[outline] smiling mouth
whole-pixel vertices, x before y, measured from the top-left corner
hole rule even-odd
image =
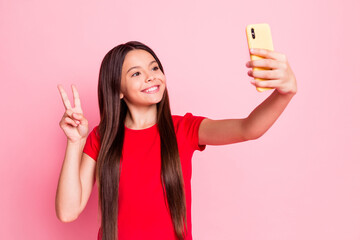
[[[155,93],[159,91],[159,85],[154,85],[156,86],[153,86],[144,90],[142,90],[142,92],[147,93]]]

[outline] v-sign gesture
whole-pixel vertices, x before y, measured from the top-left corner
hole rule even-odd
[[[72,107],[67,95],[62,85],[57,85],[62,98],[63,103],[65,107],[65,112],[59,124],[62,129],[70,142],[78,142],[81,140],[86,139],[88,132],[88,123],[87,119],[83,116],[83,112],[81,108],[81,105],[78,91],[74,85],[72,85],[72,89],[74,100],[74,107]]]

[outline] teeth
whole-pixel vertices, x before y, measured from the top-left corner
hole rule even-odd
[[[148,92],[158,89],[157,88],[159,87],[155,86],[157,87],[153,87],[145,91]]]

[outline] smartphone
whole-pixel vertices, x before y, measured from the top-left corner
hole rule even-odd
[[[248,45],[248,48],[259,48],[271,50],[273,51],[274,50],[273,45],[270,27],[269,24],[265,23],[260,23],[262,24],[250,24],[246,26],[246,33]],[[255,60],[262,59],[262,57],[250,54],[250,56],[251,60]],[[274,88],[262,88],[256,87],[257,91],[261,92],[272,89]],[[254,66],[253,71],[260,70],[270,70],[267,68],[261,68],[255,67]],[[254,78],[255,80],[259,80],[263,81],[266,79]]]

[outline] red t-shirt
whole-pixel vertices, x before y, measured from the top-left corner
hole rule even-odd
[[[161,168],[160,136],[157,127],[157,123],[151,127],[145,129],[137,130],[130,129],[125,126],[122,168],[119,183],[118,240],[125,240],[150,239],[165,240],[177,239],[173,227],[171,217],[166,205],[164,197],[160,178]],[[191,185],[192,165],[191,161],[194,150],[203,151],[207,145],[198,145],[198,131],[200,123],[206,117],[194,116],[190,113],[186,113],[184,116],[172,115],[176,135],[184,180],[187,212],[187,219],[188,233],[185,240],[192,240],[191,211]],[[88,155],[96,161],[100,147],[98,131],[98,125],[89,133],[83,152]],[[101,232],[99,228],[98,239],[101,239]]]

